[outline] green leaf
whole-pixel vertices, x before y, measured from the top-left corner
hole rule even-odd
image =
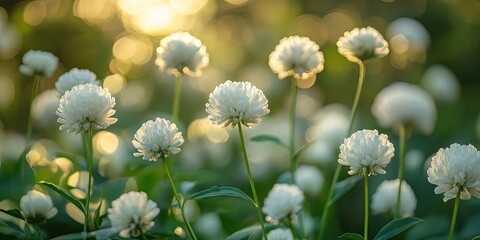
[[[251,141],[260,142],[266,141],[271,142],[279,146],[283,147],[287,149],[290,147],[283,142],[277,137],[272,135],[262,134],[261,135],[257,135],[250,138]]]
[[[38,184],[46,186],[60,194],[63,197],[68,201],[75,205],[78,208],[85,214],[85,208],[82,202],[81,202],[72,195],[65,189],[52,183],[43,181],[40,181]]]
[[[100,229],[102,221],[102,215],[101,217],[100,212],[102,205],[103,202],[102,199],[100,199],[100,203],[97,209],[95,210],[94,215],[94,223],[97,229]]]
[[[478,236],[477,236],[471,239],[472,240],[480,240],[480,235]]]
[[[337,237],[340,239],[345,239],[360,240],[364,240],[363,236],[357,233],[346,233],[339,236]]]
[[[187,200],[197,200],[212,197],[223,196],[240,198],[245,200],[249,202],[251,204],[256,207],[256,205],[254,201],[246,194],[242,191],[240,189],[228,186],[223,186],[221,187],[215,186],[208,189],[200,191],[190,196]]]
[[[260,225],[253,225],[239,230],[235,232],[226,238],[226,240],[240,240],[249,239],[247,240],[254,239],[262,239],[262,230]],[[267,231],[276,227],[276,226],[270,224],[266,224],[265,227]]]
[[[346,193],[353,188],[360,179],[362,179],[362,177],[358,175],[356,175],[351,177],[350,177],[343,180],[339,182],[335,185],[333,196],[329,203],[329,205],[332,205]]]
[[[23,216],[19,210],[18,209],[14,209],[6,210],[0,209],[0,211],[5,213],[11,216],[25,221],[25,220]]]
[[[402,218],[393,220],[383,227],[380,230],[375,237],[374,240],[388,240],[411,227],[423,221],[423,220],[419,218],[409,217],[405,217],[407,218]]]

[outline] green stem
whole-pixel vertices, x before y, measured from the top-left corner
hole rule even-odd
[[[140,234],[141,232],[141,239],[143,240],[147,240],[147,238],[142,230],[141,230]]]
[[[350,115],[349,125],[347,134],[347,138],[349,134],[350,136],[350,134],[356,113],[356,111],[361,94],[364,80],[365,76],[365,66],[363,62],[361,61],[357,64],[359,64],[359,76],[358,83],[355,96]]]
[[[92,141],[93,137],[93,132],[92,128],[90,128],[87,133],[82,133],[85,135],[84,138],[84,152],[89,156],[86,156],[86,157],[88,161],[88,179],[87,192],[86,199],[84,225],[83,230],[84,234],[84,238],[85,240],[87,235],[88,229],[89,217],[90,207],[90,203],[92,187],[92,183],[93,163],[93,145]]]
[[[32,112],[32,106],[34,99],[36,95],[36,92],[39,86],[38,85],[40,84],[41,76],[39,75],[35,75],[33,84],[32,89],[30,105],[28,112],[27,132],[27,142],[30,142],[31,138],[32,131],[33,127],[33,120],[31,110]]]
[[[178,119],[180,103],[181,94],[183,79],[183,75],[181,74],[178,75],[180,76],[177,76],[175,84],[175,91],[172,113],[172,118],[174,123],[177,123]]]
[[[37,239],[41,240],[42,239],[40,233],[40,228],[38,222],[36,225],[36,235]]]
[[[452,220],[451,223],[449,236],[448,240],[452,240],[454,235],[454,231],[456,222],[459,205],[460,199],[460,189],[455,199],[455,203],[453,212],[452,216]]]
[[[192,238],[192,239],[196,240],[197,238],[195,234],[193,229],[188,220],[185,216],[183,206],[184,208],[183,199],[180,199],[179,195],[176,188],[172,177],[169,170],[166,158],[164,158],[162,159],[165,170],[166,173],[170,183],[175,198],[180,208],[181,212],[182,218],[185,224],[186,224],[187,230]]]
[[[289,219],[288,221],[289,225],[290,228],[293,236],[293,239],[299,239],[296,231],[295,226],[293,222],[294,221]]]
[[[364,205],[364,240],[368,240],[368,231],[369,213],[369,205],[368,186],[368,174],[365,174],[364,177],[364,196],[365,200]]]
[[[294,158],[295,150],[295,133],[296,107],[297,91],[296,80],[293,76],[291,80],[291,84],[290,115],[290,162],[291,180],[293,184],[295,184],[295,180],[296,162]]]
[[[404,125],[401,125],[399,129],[400,147],[400,153],[399,164],[398,175],[399,185],[398,189],[396,205],[395,212],[395,218],[399,218],[400,216],[401,196],[401,191],[403,182],[404,174],[405,153],[406,149],[405,145],[406,141],[406,129]]]
[[[264,222],[261,210],[256,191],[252,176],[251,175],[248,158],[244,141],[244,138],[241,123],[239,123],[238,126],[243,155],[249,181],[253,195],[256,206],[257,213],[258,215],[262,230],[264,239],[267,240],[267,233],[264,224]]]

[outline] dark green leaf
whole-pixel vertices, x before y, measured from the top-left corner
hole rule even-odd
[[[52,183],[43,181],[40,181],[38,184],[46,186],[60,194],[63,197],[68,201],[75,205],[78,208],[85,214],[85,208],[83,204],[84,203],[82,203],[72,195],[65,189]]]
[[[472,240],[480,240],[480,236],[477,236],[471,239]]]
[[[100,211],[102,206],[102,202],[104,201],[100,200],[100,203],[97,209],[95,210],[94,215],[94,223],[97,229],[99,229],[101,226],[102,220],[102,216],[100,215]]]
[[[419,223],[423,221],[423,220],[419,218],[409,217],[405,217],[407,218],[402,218],[393,220],[389,223],[380,229],[380,230],[375,237],[374,240],[386,240],[390,239],[398,234]]]
[[[240,189],[228,186],[223,186],[221,187],[215,186],[210,188],[196,193],[190,196],[188,199],[192,199],[195,200],[207,198],[212,197],[223,196],[240,198],[245,200],[249,202],[251,204],[256,207],[256,205],[254,201],[246,194],[242,191]]]
[[[250,138],[251,141],[259,142],[266,141],[271,142],[279,146],[283,147],[287,149],[289,149],[289,146],[284,143],[277,137],[272,135],[263,134],[261,135],[257,135]]]
[[[346,193],[356,185],[356,184],[362,177],[358,175],[356,175],[345,179],[339,182],[335,185],[333,196],[329,203],[330,205],[333,204],[339,199]]]
[[[0,209],[0,211],[5,213],[13,217],[18,218],[25,221],[24,217],[23,216],[19,210],[18,209],[14,209],[6,210]]]
[[[363,236],[357,233],[346,233],[339,236],[337,237],[340,239],[345,239],[360,240],[364,240]]]
[[[258,239],[262,239],[262,230],[260,225],[253,225],[239,230],[235,232],[226,238],[226,240],[245,240]],[[268,224],[266,224],[265,227],[267,231],[276,227],[276,226]]]

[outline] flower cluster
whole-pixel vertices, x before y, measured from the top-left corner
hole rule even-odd
[[[53,218],[57,213],[57,209],[53,205],[52,200],[50,196],[36,190],[31,190],[25,195],[20,199],[20,209],[22,214],[28,222],[35,223],[42,223],[49,219]]]
[[[51,77],[57,68],[59,60],[56,56],[49,52],[34,50],[30,50],[24,55],[22,60],[23,64],[19,67],[19,71],[23,74],[28,76],[37,75],[44,75],[48,77]]]
[[[394,180],[387,180],[382,182],[378,187],[372,198],[371,208],[374,214],[387,213],[394,213],[396,205],[398,194],[399,182],[400,184],[399,178]],[[400,216],[404,217],[413,216],[414,212],[416,208],[417,202],[415,195],[411,187],[407,182],[403,181],[402,186],[401,192],[400,207]]]
[[[282,184],[275,184],[268,194],[264,202],[263,212],[267,215],[267,220],[276,223],[280,222],[285,219],[294,217],[293,216],[301,210],[304,199],[303,193],[298,187],[294,185]]]
[[[381,57],[385,56],[389,53],[388,44],[381,34],[375,29],[369,26],[365,28],[356,28],[351,31],[344,32],[344,36],[340,37],[337,43],[339,53],[347,58],[349,61],[354,62],[364,61],[376,57]]]
[[[90,83],[98,86],[100,83],[97,79],[95,74],[89,70],[85,69],[82,69],[74,68],[71,70],[61,75],[55,84],[55,86],[58,92],[62,95],[67,91],[73,88],[74,86],[84,84]]]

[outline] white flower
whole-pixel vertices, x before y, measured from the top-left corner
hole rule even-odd
[[[97,79],[95,74],[89,70],[85,69],[82,69],[74,68],[71,70],[61,75],[55,84],[55,86],[58,92],[62,95],[67,91],[73,88],[74,86],[89,83],[91,83],[98,86],[100,83]]]
[[[368,175],[385,174],[386,173],[384,169],[390,162],[394,154],[394,145],[388,140],[388,136],[384,134],[379,135],[377,130],[359,130],[344,140],[344,142],[340,147],[340,152],[338,162],[342,165],[350,167],[349,174],[352,175],[358,174],[363,175],[367,174]]]
[[[425,89],[431,93],[434,98],[438,101],[447,103],[451,103],[458,99],[460,92],[460,85],[454,73],[448,68],[443,65],[436,64],[428,68],[424,74],[422,79],[421,84]]]
[[[394,213],[395,211],[398,193],[399,183],[399,178],[394,180],[388,180],[384,181],[380,184],[375,192],[372,197],[371,209],[373,214],[388,213]],[[403,217],[413,216],[414,212],[416,208],[417,201],[414,193],[411,187],[407,182],[403,181],[402,186],[401,192],[400,211],[400,216]]]
[[[278,74],[278,78],[282,79],[288,76],[292,75],[296,78],[307,79],[322,71],[324,67],[324,60],[323,53],[319,50],[319,46],[308,38],[307,37],[291,36],[290,37],[286,37],[281,40],[269,57],[269,65],[273,72]]]
[[[303,192],[296,185],[282,184],[275,184],[268,194],[264,202],[263,211],[267,216],[267,220],[272,222],[277,223],[287,218],[292,218],[295,214],[301,210],[304,198]]]
[[[48,77],[51,77],[58,66],[58,58],[49,52],[34,50],[29,50],[23,57],[23,65],[19,66],[19,71],[23,74],[28,76],[37,75],[44,75]]]
[[[36,96],[32,103],[31,112],[33,118],[43,127],[52,126],[56,123],[56,116],[55,112],[59,103],[60,99],[60,95],[58,93],[55,89],[51,89],[42,92]]]
[[[160,158],[164,158],[172,154],[176,154],[181,151],[180,147],[184,141],[182,134],[178,129],[176,125],[165,119],[156,117],[155,121],[150,120],[142,124],[142,125],[136,132],[132,141],[133,146],[139,151],[133,154],[137,157],[143,157],[144,160],[155,161]]]
[[[213,124],[218,125],[223,124],[225,128],[231,124],[233,128],[240,123],[248,127],[251,125],[260,123],[263,116],[267,115],[270,111],[268,108],[268,101],[261,90],[258,89],[249,82],[232,82],[228,80],[224,83],[216,87],[214,91],[210,93],[208,102],[206,105],[206,112],[209,114],[208,117],[212,122]]]
[[[159,214],[160,210],[155,202],[149,200],[147,194],[143,192],[132,192],[125,193],[112,202],[112,207],[108,209],[108,218],[111,222],[112,228],[120,229],[120,237],[128,238],[131,236],[136,237],[140,236],[141,232],[145,233],[149,229],[154,226],[154,218]]]
[[[160,45],[157,49],[157,58],[155,62],[159,67],[161,71],[165,71],[173,74],[177,76],[181,75],[182,73],[191,76],[201,76],[201,69],[207,66],[209,62],[209,56],[205,47],[200,40],[186,32],[178,32],[161,39]]]
[[[20,209],[22,214],[28,222],[35,223],[42,223],[49,219],[53,218],[57,213],[57,209],[53,205],[52,200],[50,196],[43,193],[35,190],[31,190],[25,195],[20,199]]]
[[[436,108],[432,97],[422,89],[416,85],[400,82],[396,82],[381,90],[376,97],[372,106],[371,110],[381,127],[391,127],[396,129],[402,125],[413,125],[413,127],[426,134],[430,134],[434,128],[436,117]]]
[[[302,165],[296,169],[295,180],[295,182],[302,191],[306,193],[314,195],[318,195],[322,187],[324,182],[324,178],[322,173],[318,168],[314,166]]]
[[[115,123],[118,119],[110,117],[116,112],[113,108],[115,105],[115,98],[111,96],[108,89],[89,83],[87,84],[77,85],[67,92],[62,96],[56,113],[59,117],[57,121],[61,124],[60,129],[76,134],[87,131],[91,128],[95,130],[107,128],[109,126]]]
[[[294,240],[294,239],[293,235],[289,229],[278,228],[273,230],[272,229],[269,233],[268,231],[267,238],[270,240]]]
[[[473,145],[460,145],[456,143],[445,149],[441,148],[432,159],[430,168],[427,171],[428,177],[428,181],[433,184],[438,185],[435,189],[435,193],[438,194],[444,193],[443,201],[445,202],[456,197],[459,191],[460,193],[460,198],[464,200],[470,199],[472,195],[480,199],[480,153]]]
[[[353,62],[364,61],[376,57],[381,57],[385,56],[389,53],[388,44],[381,34],[375,29],[369,26],[365,28],[355,28],[351,31],[344,32],[344,36],[340,37],[337,43],[338,51],[341,55],[345,56],[349,61]]]

